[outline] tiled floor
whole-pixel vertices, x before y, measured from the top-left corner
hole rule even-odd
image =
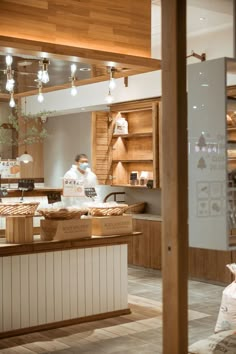
[[[129,301],[132,312],[130,315],[83,324],[71,326],[53,330],[39,332],[0,340],[0,353],[7,353],[11,354],[18,353],[28,354],[39,353],[53,353],[70,354],[74,353],[99,354],[134,354],[149,354],[153,353],[162,354],[162,320],[161,315],[162,285],[161,274],[157,271],[147,271],[135,268],[129,268]],[[223,287],[194,281],[189,281],[189,344],[213,334],[214,328],[218,313]]]

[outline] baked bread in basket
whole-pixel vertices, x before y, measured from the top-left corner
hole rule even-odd
[[[128,207],[128,205],[126,204],[122,204],[110,202],[107,203],[92,203],[88,206],[89,214],[89,215],[94,216],[114,216],[123,215],[127,209]]]
[[[25,216],[23,215],[33,216],[39,204],[39,202],[2,202],[4,203],[0,203],[0,215],[3,216]]]
[[[82,215],[86,215],[88,213],[88,209],[87,208],[71,207],[68,207],[64,208],[44,208],[38,209],[38,214],[39,214],[45,217],[45,219],[63,220],[74,219],[79,219]]]

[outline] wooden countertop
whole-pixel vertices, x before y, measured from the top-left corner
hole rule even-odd
[[[51,193],[56,192],[58,192],[62,194],[62,189],[58,188],[47,188],[43,187],[41,188],[35,188],[34,190],[30,191],[24,191],[24,197],[39,196],[46,196]],[[8,194],[6,197],[6,198],[13,197],[21,197],[22,193],[22,191],[18,189],[7,189]]]
[[[7,243],[5,238],[0,239],[0,257],[28,254],[31,253],[50,252],[63,250],[84,248],[97,247],[101,246],[114,245],[125,244],[131,242],[132,237],[136,236],[141,234],[141,232],[134,232],[130,234],[121,235],[103,236],[93,236],[90,238],[67,240],[60,241],[56,240],[50,241],[41,241],[38,235],[35,237],[35,241],[31,243],[19,244],[11,244]]]
[[[159,215],[151,214],[143,213],[141,214],[132,214],[133,219],[147,220],[154,221],[160,221],[158,222],[162,221],[162,217]]]

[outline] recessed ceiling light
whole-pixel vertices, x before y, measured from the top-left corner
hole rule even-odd
[[[200,17],[199,20],[201,21],[205,21],[207,19],[204,17]]]
[[[85,67],[83,67],[78,70],[82,71],[91,71],[91,68]]]

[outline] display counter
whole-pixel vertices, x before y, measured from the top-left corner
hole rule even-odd
[[[127,262],[128,244],[141,232],[136,232],[126,235],[100,236],[76,240],[50,241],[42,241],[38,240],[27,244],[10,244],[1,239],[0,248],[0,337],[4,337],[46,329],[59,327],[72,324],[128,314],[130,310],[128,306],[128,281]]]

